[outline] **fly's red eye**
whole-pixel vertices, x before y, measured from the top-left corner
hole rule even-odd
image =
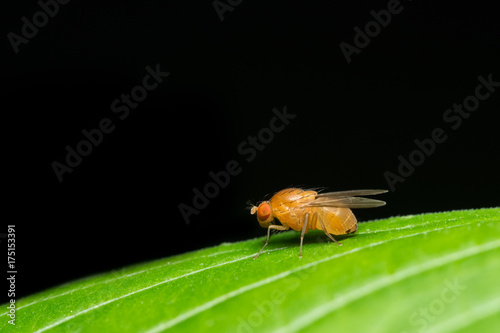
[[[264,203],[260,205],[257,210],[257,218],[262,221],[264,221],[268,219],[270,217],[271,213],[271,208],[269,204],[265,203]]]

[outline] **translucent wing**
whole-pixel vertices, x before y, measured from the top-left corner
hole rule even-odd
[[[356,196],[363,195],[374,195],[388,192],[385,190],[351,190],[349,191],[345,191],[322,193],[317,195],[314,201],[309,202],[306,206],[315,207],[327,207],[350,208],[370,208],[383,206],[386,204],[384,201],[359,197]]]
[[[373,195],[380,194],[388,192],[388,190],[372,189],[366,189],[364,190],[355,190],[341,191],[333,192],[321,193],[316,196],[316,198],[328,197],[328,198],[349,197],[359,196],[366,195]]]

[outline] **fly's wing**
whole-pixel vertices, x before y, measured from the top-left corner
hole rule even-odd
[[[331,198],[345,197],[349,197],[367,195],[373,195],[387,193],[388,191],[389,190],[371,189],[366,189],[364,190],[355,190],[341,191],[333,192],[321,193],[316,196],[316,198],[326,197]]]
[[[388,192],[385,190],[351,190],[349,191],[345,191],[322,193],[317,195],[315,199],[307,204],[307,206],[312,207],[327,207],[350,208],[370,208],[383,206],[386,204],[384,201],[360,197],[357,196],[362,195],[374,195]]]

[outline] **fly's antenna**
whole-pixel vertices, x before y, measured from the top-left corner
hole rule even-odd
[[[249,199],[246,203],[247,207],[246,205],[246,209],[247,209],[251,210],[253,206],[254,207],[256,205],[252,204],[250,200]]]
[[[249,209],[251,214],[254,215],[257,210],[258,207],[251,203],[250,199],[248,202],[247,200],[247,205],[246,209]]]

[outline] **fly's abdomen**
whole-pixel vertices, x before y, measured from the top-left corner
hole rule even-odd
[[[349,208],[320,207],[318,207],[313,210],[323,222],[326,228],[328,233],[335,235],[341,235],[355,232],[357,229],[357,222],[356,218],[352,212]],[[315,218],[314,225],[315,229],[323,229],[321,224],[319,220]]]

